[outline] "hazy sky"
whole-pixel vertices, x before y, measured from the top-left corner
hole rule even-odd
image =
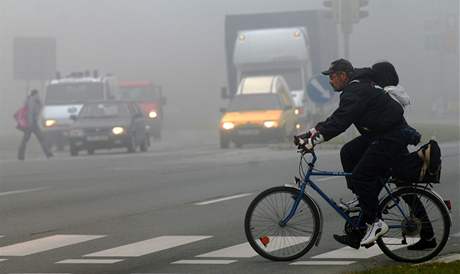
[[[217,126],[218,109],[226,103],[220,100],[220,87],[226,84],[226,71],[224,53],[224,18],[225,14],[252,13],[323,8],[322,1],[296,0],[149,0],[0,0],[0,100],[1,112],[0,125],[11,126],[11,114],[22,100],[26,84],[12,80],[12,39],[18,36],[47,36],[56,37],[58,45],[58,68],[65,73],[74,70],[97,68],[101,71],[114,73],[121,79],[150,79],[162,85],[168,100],[166,112],[172,125],[179,127],[193,126],[206,127]],[[444,18],[448,15],[454,16],[458,33],[458,0],[371,0],[368,8],[370,15],[354,27],[351,43],[351,61],[357,66],[367,66],[378,60],[387,59],[396,65],[402,81],[418,103],[418,110],[426,109],[428,116],[433,100],[444,96],[446,101],[457,101],[458,112],[458,54],[444,51],[426,50],[426,40],[445,30]],[[441,22],[438,27],[431,27],[432,22]]]

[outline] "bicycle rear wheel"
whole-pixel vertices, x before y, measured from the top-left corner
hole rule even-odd
[[[275,187],[264,191],[255,198],[251,203],[246,213],[244,226],[247,239],[254,250],[263,257],[275,261],[288,261],[296,259],[302,256],[309,251],[316,242],[319,236],[320,224],[320,213],[312,200],[306,195],[302,193],[302,198],[294,215],[286,225],[280,225],[280,221],[284,219],[289,213],[295,201],[299,194],[299,190],[288,187]]]
[[[382,251],[389,257],[397,261],[417,263],[423,262],[431,259],[440,253],[447,241],[450,232],[451,222],[448,210],[443,202],[431,192],[422,189],[412,188],[404,188],[393,193],[393,197],[389,196],[380,203],[380,207],[382,218],[390,227],[390,231],[376,241]],[[431,243],[423,249],[415,248],[414,244],[420,241],[427,241]]]

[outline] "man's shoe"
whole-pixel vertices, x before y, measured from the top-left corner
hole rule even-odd
[[[360,240],[359,238],[348,235],[338,235],[334,234],[333,236],[335,240],[342,244],[349,246],[355,249],[359,249],[360,247]]]
[[[349,201],[344,201],[341,199],[340,198],[340,202],[338,205],[338,207],[345,211],[352,212],[356,212],[360,210],[359,201],[357,195],[356,197]]]
[[[436,239],[434,238],[430,240],[426,240],[422,238],[416,243],[407,247],[408,250],[416,251],[420,251],[422,250],[435,248],[437,245]]]
[[[365,246],[369,245],[373,243],[380,237],[387,233],[389,229],[388,225],[383,221],[379,219],[379,220],[375,222],[372,224],[367,224],[368,227],[365,235],[361,241],[361,246]]]

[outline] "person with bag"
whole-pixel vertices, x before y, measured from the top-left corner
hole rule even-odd
[[[438,175],[437,171],[440,170],[440,159],[440,150],[438,144],[433,139],[428,143],[415,152],[409,154],[408,149],[396,162],[397,163],[392,169],[392,174],[398,187],[425,181],[425,178],[433,174]],[[404,110],[410,103],[410,97],[399,83],[399,77],[393,65],[387,61],[375,63],[372,67],[374,74],[374,79],[375,83],[385,90]],[[436,247],[437,244],[433,229],[425,208],[416,195],[404,197],[406,204],[410,206],[413,214],[421,220],[422,224],[420,234],[420,240],[414,244],[407,247],[410,250],[422,250]],[[420,134],[408,125],[403,130],[408,144],[417,145],[420,141]],[[439,176],[433,176],[430,182],[435,183],[439,180]],[[429,168],[429,162],[437,166]]]
[[[18,152],[18,160],[25,160],[25,156],[26,146],[32,134],[35,135],[42,148],[42,149],[48,159],[54,155],[52,153],[45,143],[43,135],[39,126],[39,117],[42,107],[42,103],[39,97],[38,90],[32,89],[30,95],[26,99],[24,106],[15,114],[15,118],[18,124],[18,129],[22,130],[24,134],[19,147]]]

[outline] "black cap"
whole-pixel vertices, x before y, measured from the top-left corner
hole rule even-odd
[[[349,73],[353,72],[354,69],[352,65],[348,60],[344,59],[339,59],[332,62],[328,70],[322,72],[322,74],[327,75],[329,75],[336,72],[344,72]]]

